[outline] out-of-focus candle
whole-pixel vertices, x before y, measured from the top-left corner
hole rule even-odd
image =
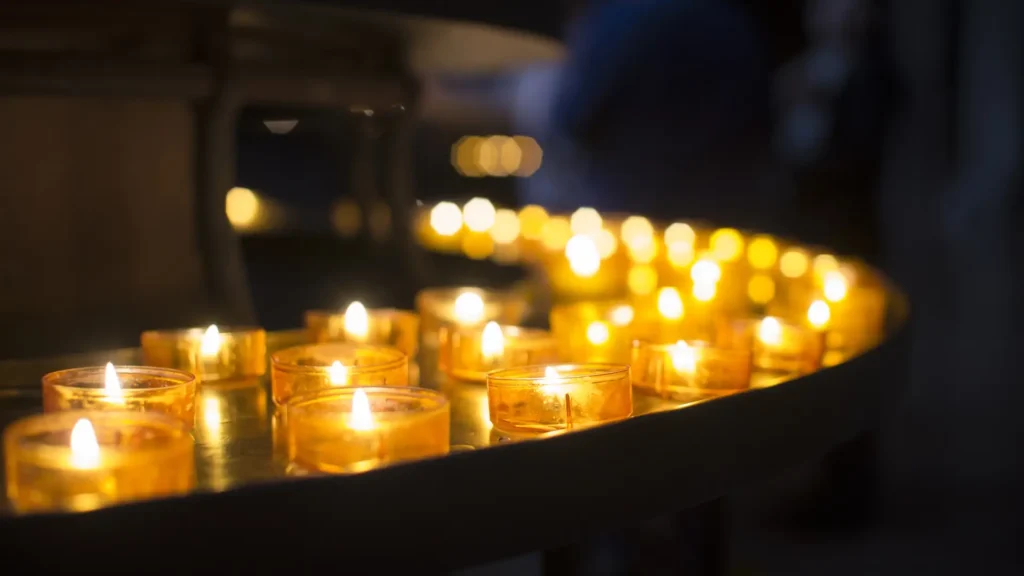
[[[43,402],[44,411],[49,412],[76,410],[103,410],[153,412],[161,412],[179,419],[189,427],[193,426],[195,409],[196,379],[193,375],[182,371],[164,368],[125,366],[116,366],[108,362],[107,366],[70,369],[46,374],[42,380]]]
[[[114,504],[187,492],[194,484],[193,441],[188,428],[179,420],[162,414],[131,412],[61,412],[27,417],[8,426],[4,433],[7,495],[17,512],[84,511]]]
[[[393,309],[367,309],[361,302],[353,301],[343,313],[326,310],[315,310],[306,312],[305,319],[311,342],[315,343],[332,342],[344,342],[370,344],[394,347],[412,358],[416,354],[419,340],[419,317],[415,312]]]
[[[824,337],[820,331],[785,322],[775,317],[769,317],[732,320],[720,319],[716,326],[715,345],[720,348],[745,349],[751,351],[754,370],[773,372],[782,375],[799,375],[809,373],[819,369],[824,348]]]
[[[332,473],[347,473],[360,472],[398,462],[442,455],[449,452],[450,404],[442,393],[420,388],[380,388],[369,387],[330,390],[297,397],[288,405],[284,422],[289,461],[299,470]]]
[[[205,328],[195,328],[179,330],[159,330],[143,332],[141,338],[143,360],[146,365],[178,369],[195,374],[202,382],[259,377],[266,373],[266,333],[262,328],[242,327],[218,328],[215,324]]]
[[[519,325],[527,313],[527,302],[518,294],[473,288],[431,288],[419,292],[416,299],[421,321],[421,331],[424,345],[435,346],[439,343],[439,330],[442,325],[481,326],[487,322],[494,321],[506,325]]]
[[[634,385],[640,390],[663,397],[679,400],[690,400],[697,396],[714,396],[732,393],[749,388],[751,375],[751,354],[749,350],[714,348],[702,342],[679,341],[673,344],[654,344],[638,340],[634,345],[632,367],[634,374]]]
[[[496,429],[513,433],[537,433],[587,427],[628,418],[632,413],[632,397],[629,367],[624,365],[596,364],[569,364],[565,365],[541,365],[492,371],[487,376],[488,398],[491,422]]]
[[[274,401],[279,404],[286,404],[292,396],[336,387],[353,386],[408,386],[409,373],[407,356],[396,349],[384,347],[343,343],[326,343],[288,348],[272,355],[272,393]]]
[[[553,306],[550,315],[550,323],[558,350],[559,358],[579,363],[596,362],[629,363],[632,337],[640,329],[636,326],[641,322],[635,309],[631,304],[621,301],[609,301],[607,302],[583,302]]]
[[[558,356],[557,343],[548,331],[510,326],[502,326],[493,321],[486,324],[482,330],[475,327],[442,327],[439,366],[441,370],[453,378],[468,381],[483,382],[487,373],[491,370],[542,363],[556,362]]]

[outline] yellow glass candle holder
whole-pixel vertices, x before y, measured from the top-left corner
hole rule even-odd
[[[764,318],[732,319],[719,319],[716,326],[715,346],[719,348],[728,348],[751,351],[754,370],[795,375],[808,374],[820,368],[825,342],[824,333],[802,326],[788,323],[774,317],[769,316]]]
[[[672,344],[657,344],[641,341],[634,343],[632,368],[634,375],[634,384],[639,390],[666,398],[685,401],[698,396],[719,396],[749,389],[751,377],[751,353],[749,349],[727,349],[712,347],[703,342],[682,341]]]
[[[477,327],[443,326],[440,332],[439,368],[450,377],[465,381],[484,382],[488,372],[498,369],[557,362],[558,358],[557,342],[548,331],[510,326],[502,326],[493,321],[481,328]]]
[[[624,419],[632,415],[632,391],[629,366],[609,364],[568,364],[564,365],[539,365],[492,371],[487,376],[487,385],[490,420],[495,428],[512,433],[523,432],[536,433],[587,427]]]
[[[45,412],[77,410],[101,410],[155,412],[164,413],[179,419],[191,428],[194,422],[196,387],[196,379],[191,373],[165,368],[126,366],[114,366],[108,363],[105,367],[90,367],[70,369],[46,374],[42,380],[43,406]]]
[[[69,412],[29,416],[8,426],[4,433],[7,496],[17,512],[84,511],[115,504],[143,499],[181,494],[190,490],[194,483],[193,441],[188,428],[180,420],[161,414],[130,412]]]
[[[344,312],[325,310],[306,311],[305,320],[310,341],[315,343],[334,342],[344,342],[388,346],[399,350],[411,358],[416,355],[419,339],[419,316],[414,312],[395,309],[367,309],[357,302],[353,302]]]
[[[460,287],[462,288],[432,288],[420,291],[416,298],[416,306],[421,319],[421,329],[424,345],[435,346],[439,343],[439,329],[443,325],[481,326],[487,322],[492,321],[507,325],[519,325],[527,313],[528,307],[524,298],[516,293],[487,290],[478,288]]]
[[[398,462],[443,455],[449,452],[450,404],[444,395],[436,391],[419,388],[362,387],[330,390],[294,398],[286,408],[287,416],[284,420],[289,462],[300,470],[330,473],[347,473],[360,472]]]
[[[276,404],[286,404],[292,396],[343,386],[407,386],[409,376],[408,357],[396,349],[384,347],[343,343],[324,343],[288,348],[272,355],[272,395]]]
[[[216,325],[205,328],[196,328],[177,330],[159,330],[142,332],[141,343],[143,362],[147,365],[178,369],[194,374],[202,381],[210,381],[263,376],[266,371],[267,340],[266,333],[262,328],[236,327],[220,329]]]

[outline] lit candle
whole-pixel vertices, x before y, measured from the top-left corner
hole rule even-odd
[[[642,330],[641,324],[647,324],[637,317],[636,311],[632,305],[618,301],[609,302],[582,302],[553,306],[550,315],[550,326],[558,347],[558,355],[560,359],[581,363],[598,362],[629,363],[631,339]]]
[[[439,342],[439,332],[442,325],[470,326],[480,326],[492,320],[505,325],[518,325],[525,316],[527,311],[526,301],[518,294],[471,288],[432,288],[421,291],[417,296],[417,309],[421,318],[421,331],[424,345],[436,346]]]
[[[571,364],[555,366],[541,365],[497,370],[487,374],[487,383],[490,420],[496,429],[511,433],[538,433],[587,427],[628,418],[632,413],[632,396],[629,366],[602,364]]]
[[[188,429],[181,421],[161,414],[130,412],[62,412],[31,416],[11,424],[4,432],[4,452],[6,463],[6,485],[8,498],[18,512],[84,511],[118,503],[185,493],[194,485],[193,441]]]
[[[360,301],[352,301],[343,313],[327,310],[313,310],[305,313],[306,326],[310,340],[315,343],[340,342],[361,343],[394,347],[412,358],[417,352],[419,337],[419,317],[415,312],[386,308],[367,309]]]
[[[773,316],[761,318],[732,320],[721,320],[717,323],[715,342],[717,347],[751,350],[754,369],[760,372],[770,372],[774,376],[794,376],[813,372],[820,367],[824,346],[824,338],[822,332],[798,325],[787,323]]]
[[[194,374],[203,382],[261,377],[266,371],[266,332],[261,328],[238,327],[220,328],[216,325],[211,325],[206,328],[195,328],[180,330],[160,330],[143,332],[141,339],[143,361],[148,365],[183,370]]]
[[[293,396],[341,386],[407,386],[409,382],[408,357],[398,350],[386,347],[340,343],[325,343],[288,348],[272,355],[272,393],[274,401],[279,404],[285,404]]]
[[[712,347],[703,342],[689,342],[681,340],[673,344],[656,344],[640,341],[634,343],[632,368],[634,375],[634,384],[639,390],[675,400],[690,400],[702,396],[714,396],[732,393],[749,388],[751,375],[751,353],[749,349],[732,349]]]
[[[557,342],[547,331],[510,326],[501,326],[493,321],[487,323],[482,330],[476,327],[445,326],[441,328],[439,363],[439,368],[450,377],[466,381],[483,382],[487,373],[491,370],[557,361]]]
[[[295,472],[351,473],[363,471],[398,462],[447,454],[449,447],[450,405],[444,395],[435,391],[418,388],[371,388],[340,388],[297,397],[288,405],[284,426],[289,460]]]
[[[44,411],[49,412],[76,410],[103,410],[160,412],[176,417],[191,427],[194,421],[196,386],[196,380],[193,375],[182,371],[163,368],[124,366],[116,367],[110,363],[103,367],[94,367],[70,369],[46,374],[42,380],[43,402]]]

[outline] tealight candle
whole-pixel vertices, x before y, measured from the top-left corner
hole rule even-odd
[[[105,367],[90,367],[65,370],[46,374],[42,380],[43,406],[46,412],[77,410],[101,410],[159,412],[178,418],[189,427],[193,426],[195,410],[196,378],[191,374],[182,371],[164,368],[125,366],[116,366],[108,362]]]
[[[547,331],[510,326],[502,326],[492,320],[481,329],[474,327],[442,326],[439,368],[452,378],[469,381],[484,382],[487,372],[497,369],[553,362],[557,361],[557,342]]]
[[[559,357],[575,362],[607,362],[628,363],[630,358],[630,346],[634,336],[639,330],[640,321],[633,306],[624,302],[612,301],[610,302],[583,302],[553,306],[550,315],[550,325],[559,349]]]
[[[792,375],[807,374],[820,368],[824,348],[824,338],[822,332],[785,322],[775,317],[770,316],[759,319],[721,320],[717,323],[715,343],[717,347],[751,350],[754,370],[758,370]]]
[[[303,471],[316,471],[328,473],[347,473],[360,472],[398,462],[447,454],[449,450],[450,406],[444,395],[436,391],[419,388],[392,388],[360,387],[330,390],[295,398],[287,405],[285,423],[288,457],[291,465]]]
[[[361,302],[353,301],[343,313],[326,310],[308,311],[305,316],[306,325],[311,342],[317,343],[328,342],[345,342],[388,346],[393,347],[412,357],[416,354],[419,338],[419,317],[415,312],[393,309],[367,309]]]
[[[495,428],[508,432],[540,432],[587,427],[628,418],[632,413],[632,391],[629,366],[606,364],[568,364],[564,365],[541,365],[497,370],[487,374],[487,384],[490,419]]]
[[[474,288],[433,288],[420,291],[416,299],[417,307],[421,320],[421,329],[424,343],[433,346],[438,344],[439,330],[442,325],[451,324],[465,326],[482,325],[489,321],[496,321],[502,324],[511,325],[519,325],[527,312],[527,305],[524,299],[515,294]]]
[[[188,428],[179,420],[160,414],[132,412],[61,412],[27,417],[8,426],[4,433],[7,495],[17,512],[86,511],[109,505],[148,498],[186,493],[194,484],[193,441]]]
[[[324,343],[288,348],[272,355],[272,395],[276,404],[285,404],[293,396],[336,387],[353,386],[407,386],[409,376],[408,357],[396,349],[385,347],[344,343]]]
[[[637,340],[634,344],[632,368],[634,372],[634,385],[642,391],[677,400],[691,400],[694,395],[713,396],[728,394],[749,388],[751,376],[751,352],[747,349],[726,349],[712,347],[703,342],[693,342],[679,341],[673,344],[654,344]]]
[[[159,330],[142,332],[141,339],[143,362],[148,365],[179,369],[195,374],[202,382],[263,376],[266,371],[266,332],[261,328],[237,327],[220,329],[215,324],[205,328],[195,328],[179,330]]]

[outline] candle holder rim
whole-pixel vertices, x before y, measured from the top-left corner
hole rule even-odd
[[[752,356],[752,351],[748,349],[718,346],[709,341],[692,339],[693,340],[681,339],[687,346],[711,353],[720,354],[728,354],[738,356]],[[658,343],[640,339],[636,339],[633,342],[633,350],[645,349],[656,352],[661,352],[663,353],[670,352],[679,342],[663,343]]]
[[[476,286],[447,286],[423,288],[416,295],[417,300],[422,298],[427,299],[431,299],[442,298],[449,295],[454,297],[462,293],[467,292],[475,293],[486,301],[488,296],[498,300],[503,300],[514,298],[515,294],[512,290],[506,289],[499,289]]]
[[[205,327],[191,327],[179,328],[157,329],[146,330],[141,333],[141,339],[162,338],[179,338],[183,336],[194,336],[202,337],[209,328],[209,325]],[[223,326],[216,324],[219,334],[223,336],[235,336],[247,334],[267,333],[264,327],[249,325],[227,325]]]
[[[592,373],[576,375],[566,375],[562,378],[567,380],[579,378],[611,377],[629,374],[631,367],[627,364],[591,362],[581,363],[536,364],[517,367],[503,368],[493,370],[487,373],[487,382],[498,381],[513,385],[519,383],[524,385],[533,384],[538,380],[544,378],[543,373],[546,368],[551,367],[558,369],[571,367],[575,369],[593,369]],[[504,373],[521,373],[523,372],[538,372],[538,376],[505,376]]]
[[[551,331],[541,328],[528,327],[491,321],[496,323],[501,330],[504,336],[529,337],[531,342],[546,340],[557,341]],[[444,328],[460,334],[477,334],[482,332],[484,326],[492,322],[474,325],[456,324],[445,324]],[[512,333],[506,332],[509,330],[513,331]]]
[[[321,401],[326,401],[354,396],[356,390],[363,390],[369,398],[374,395],[395,396],[410,398],[428,398],[437,403],[426,409],[415,411],[372,412],[375,419],[386,420],[397,418],[399,414],[403,414],[406,419],[409,415],[424,416],[433,415],[446,409],[450,409],[451,401],[445,394],[437,390],[422,387],[400,386],[338,386],[294,395],[283,405],[285,409],[284,414],[286,418],[289,411]]]
[[[158,412],[128,411],[102,411],[75,410],[67,411],[37,413],[20,419],[7,426],[3,432],[3,445],[7,451],[16,448],[20,460],[41,463],[51,466],[56,463],[62,468],[73,468],[66,464],[71,450],[71,445],[56,445],[30,441],[26,438],[33,426],[54,423],[39,431],[60,431],[66,429],[70,432],[79,419],[87,419],[95,427],[101,427],[105,424],[127,420],[156,429],[162,429],[168,432],[171,442],[158,448],[136,448],[128,449],[100,444],[103,459],[114,467],[126,458],[130,458],[133,464],[141,460],[162,459],[168,455],[193,450],[193,438],[189,426],[180,419]]]
[[[125,395],[140,395],[157,391],[165,391],[197,383],[197,377],[189,372],[171,368],[131,365],[114,365],[115,371],[118,375],[124,374],[141,375],[156,377],[163,377],[176,380],[163,385],[142,388],[128,387],[122,387],[121,392]],[[49,372],[42,377],[42,385],[56,388],[90,392],[94,391],[107,395],[105,389],[101,387],[88,387],[62,382],[62,380],[74,374],[78,373],[91,375],[96,374],[105,375],[106,366],[86,366]]]
[[[271,363],[274,369],[279,371],[296,373],[307,372],[318,372],[328,367],[332,364],[300,365],[292,361],[282,359],[281,355],[288,353],[296,354],[299,349],[324,348],[346,348],[353,351],[360,350],[365,350],[385,353],[391,356],[390,360],[370,365],[354,366],[345,365],[346,369],[355,374],[363,374],[389,370],[401,367],[402,363],[408,365],[408,355],[394,347],[342,342],[326,342],[324,343],[304,344],[283,349],[271,354]]]

